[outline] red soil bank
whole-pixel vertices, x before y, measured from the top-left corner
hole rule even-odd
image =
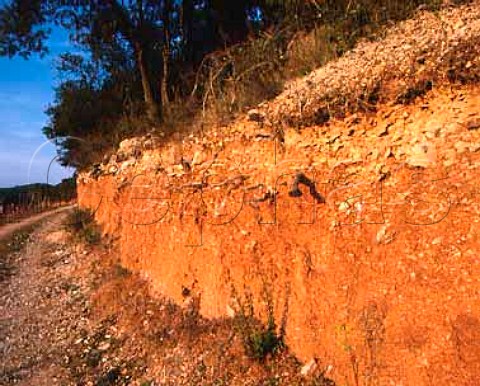
[[[170,145],[144,152],[143,159],[120,164],[116,173],[94,179],[84,173],[78,180],[79,203],[94,210],[105,232],[118,237],[123,265],[148,277],[157,290],[183,303],[186,288],[200,299],[201,314],[210,317],[228,316],[235,308],[233,294],[252,293],[258,315],[265,318],[264,287],[274,300],[276,322],[286,321],[286,342],[303,361],[316,357],[338,384],[384,385],[477,384],[480,374],[480,246],[479,143],[480,130],[474,128],[480,102],[479,88],[432,91],[429,99],[407,107],[386,107],[373,116],[306,129],[301,135],[287,128],[284,144],[257,135],[264,129],[246,121],[208,133],[201,141],[185,140],[181,154],[191,167],[182,170]],[[316,202],[304,185],[302,197],[291,197],[288,193],[297,171],[316,181],[318,190],[327,203]],[[259,184],[277,190],[276,204]],[[191,183],[205,181],[203,192]]]

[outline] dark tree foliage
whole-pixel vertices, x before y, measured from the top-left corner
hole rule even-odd
[[[39,53],[42,55],[47,53],[47,48],[44,43],[49,34],[49,30],[44,28],[38,28],[45,23],[47,15],[42,10],[42,2],[37,0],[32,1],[18,1],[5,5],[0,11],[0,55],[11,57],[18,55],[27,58],[33,53]]]
[[[74,177],[64,179],[58,184],[55,185],[38,183],[18,186],[10,188],[0,188],[0,204],[5,205],[12,204],[24,206],[31,206],[37,203],[48,200],[50,203],[71,200],[76,197],[76,182]]]
[[[18,55],[27,59],[34,54],[43,55],[49,51],[46,43],[53,25],[68,30],[72,44],[80,54],[62,54],[57,67],[63,82],[56,90],[56,101],[46,110],[51,122],[44,130],[45,135],[58,143],[61,163],[80,168],[99,161],[102,153],[116,145],[125,135],[132,134],[135,119],[142,118],[146,125],[156,125],[171,120],[176,110],[171,105],[190,106],[190,101],[204,110],[207,98],[218,98],[227,102],[229,112],[245,104],[238,101],[241,93],[251,95],[250,102],[275,95],[281,87],[282,72],[289,44],[298,31],[306,32],[321,27],[330,33],[326,38],[339,56],[369,29],[364,26],[384,23],[390,18],[400,18],[425,1],[361,0],[11,0],[0,6],[0,55],[11,57]],[[313,64],[324,63],[326,59],[319,57]]]

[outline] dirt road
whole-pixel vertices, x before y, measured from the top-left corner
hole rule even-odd
[[[75,206],[74,205],[58,208],[53,210],[29,217],[18,222],[4,225],[0,227],[0,240],[1,240],[16,231],[22,228],[35,223],[52,215],[66,211],[73,208]]]
[[[69,207],[34,216],[17,224],[12,224],[1,230],[0,238],[22,227],[50,216],[51,220],[43,223],[32,233],[23,250],[13,253],[12,263],[15,274],[0,284],[0,358],[0,384],[43,385],[72,384],[62,362],[66,359],[60,354],[64,352],[73,328],[82,326],[82,321],[80,317],[78,307],[71,307],[75,303],[71,295],[73,283],[67,282],[61,273],[69,268],[72,253],[63,241],[66,236],[61,224]]]

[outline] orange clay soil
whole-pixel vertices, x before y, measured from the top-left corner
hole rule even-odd
[[[286,127],[283,139],[266,137],[260,124],[240,120],[228,128],[212,129],[199,138],[187,138],[179,145],[144,151],[142,157],[116,164],[111,175],[94,178],[85,173],[78,178],[79,205],[93,209],[105,232],[117,237],[122,265],[149,279],[156,291],[180,303],[191,297],[200,301],[200,313],[206,317],[233,316],[237,299],[251,292],[257,315],[266,320],[265,299],[273,297],[276,322],[286,321],[286,343],[302,361],[318,358],[327,375],[341,385],[475,385],[480,377],[480,261],[480,194],[478,183],[480,164],[480,87],[454,86],[434,90],[410,105],[381,105],[376,113],[355,116],[299,131]],[[291,197],[292,183],[299,172],[315,182],[326,203],[316,201],[307,187],[301,184],[302,197]]]

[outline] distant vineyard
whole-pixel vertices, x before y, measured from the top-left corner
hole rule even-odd
[[[60,206],[75,200],[76,196],[76,187],[74,178],[64,179],[59,185],[39,184],[35,184],[19,186],[11,188],[0,188],[0,225],[3,224],[16,221],[20,218],[28,216],[32,214],[42,212],[51,208]]]

